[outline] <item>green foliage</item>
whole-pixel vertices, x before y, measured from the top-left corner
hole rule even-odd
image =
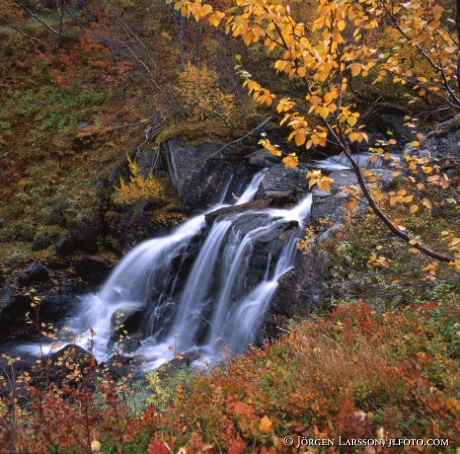
[[[165,374],[160,371],[155,371],[147,372],[145,378],[147,383],[146,388],[149,396],[146,401],[147,407],[154,406],[160,411],[167,413],[168,408],[175,403],[176,400],[184,399],[187,394],[191,391],[193,382],[197,375],[195,371],[186,366],[183,366],[169,374]]]

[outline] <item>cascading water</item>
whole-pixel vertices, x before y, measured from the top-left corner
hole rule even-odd
[[[117,318],[122,322],[135,314],[140,314],[137,329],[143,339],[131,352],[123,352],[147,363],[149,368],[156,368],[174,357],[175,352],[195,352],[199,362],[212,363],[220,359],[225,349],[241,353],[256,339],[268,307],[276,291],[280,277],[295,265],[298,234],[310,212],[311,200],[309,195],[291,210],[250,208],[231,214],[218,216],[205,239],[201,239],[206,226],[205,214],[188,221],[168,236],[144,242],[125,256],[98,294],[84,298],[80,312],[67,327],[80,345],[88,348],[88,341],[94,331],[92,351],[99,360],[106,361],[114,354],[114,328]],[[240,197],[236,200],[235,205],[247,203],[253,199],[264,176],[262,172],[256,175]],[[221,204],[212,208],[208,213],[226,206]]]

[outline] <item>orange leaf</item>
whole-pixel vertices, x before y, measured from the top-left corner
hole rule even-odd
[[[259,424],[259,430],[266,433],[270,433],[274,431],[273,423],[271,421],[267,416],[264,416],[261,420]]]
[[[435,20],[439,20],[441,18],[444,11],[444,9],[441,5],[437,5],[432,8],[433,18],[434,16]]]

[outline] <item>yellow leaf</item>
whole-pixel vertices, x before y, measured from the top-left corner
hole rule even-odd
[[[357,203],[356,199],[352,199],[351,201],[347,203],[347,206],[346,204],[348,210],[351,211],[352,211],[356,208],[357,204]]]
[[[200,11],[200,15],[203,17],[213,12],[213,8],[210,4],[206,4],[202,6]]]
[[[296,155],[292,154],[287,156],[282,160],[282,161],[286,167],[290,168],[294,168],[298,166],[298,159]]]
[[[300,67],[297,69],[297,73],[300,77],[304,77],[306,75],[306,71],[307,72],[305,67]]]
[[[322,99],[319,96],[313,95],[308,100],[310,104],[315,105],[322,103]]]
[[[334,180],[327,176],[322,176],[317,182],[317,183],[321,190],[326,191],[327,191],[331,188],[330,187]]]
[[[422,204],[426,207],[430,209],[432,208],[432,204],[430,200],[426,198],[424,198],[422,202]]]
[[[410,213],[413,214],[415,214],[418,210],[419,212],[419,206],[416,204],[412,204],[414,205],[411,205],[410,209]]]
[[[320,108],[319,113],[322,118],[327,118],[330,113],[330,111],[326,106],[325,108],[324,106]]]
[[[404,201],[402,202],[407,203],[411,203],[413,201],[414,197],[413,195],[409,195],[405,197],[404,196]]]
[[[357,118],[354,116],[348,116],[346,120],[348,124],[352,127],[356,125],[357,121]]]
[[[421,145],[419,141],[414,141],[409,144],[414,147],[419,147]]]
[[[264,416],[260,421],[259,425],[259,429],[261,432],[270,433],[274,431],[273,423],[271,421],[267,416]]]
[[[300,146],[304,144],[306,140],[306,134],[302,133],[297,133],[295,136],[295,142],[297,146]]]
[[[367,177],[367,181],[370,183],[377,182],[375,181],[379,181],[383,178],[381,176],[373,174],[371,174]]]
[[[352,132],[349,134],[349,138],[351,142],[359,141],[358,140],[359,136],[358,133],[354,132]]]
[[[210,23],[215,27],[218,27],[222,19],[225,15],[221,12],[217,11],[215,11],[213,15],[209,18]]]

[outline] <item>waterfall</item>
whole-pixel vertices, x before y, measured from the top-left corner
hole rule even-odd
[[[114,354],[115,342],[114,326],[133,318],[138,320],[133,333],[142,340],[123,353],[147,364],[147,368],[156,368],[179,353],[192,353],[198,364],[219,362],[224,351],[243,352],[251,342],[256,341],[270,303],[276,292],[280,277],[294,266],[298,251],[296,246],[300,232],[310,211],[312,196],[308,196],[292,209],[264,209],[244,208],[254,197],[265,172],[259,172],[232,205],[243,205],[232,213],[218,216],[206,235],[205,213],[190,219],[166,237],[153,239],[140,244],[124,257],[98,293],[84,298],[78,313],[66,327],[75,342],[88,349],[91,338],[93,354],[101,361],[106,361]],[[210,209],[207,213],[229,206],[221,202],[229,195],[222,194],[220,203]]]

